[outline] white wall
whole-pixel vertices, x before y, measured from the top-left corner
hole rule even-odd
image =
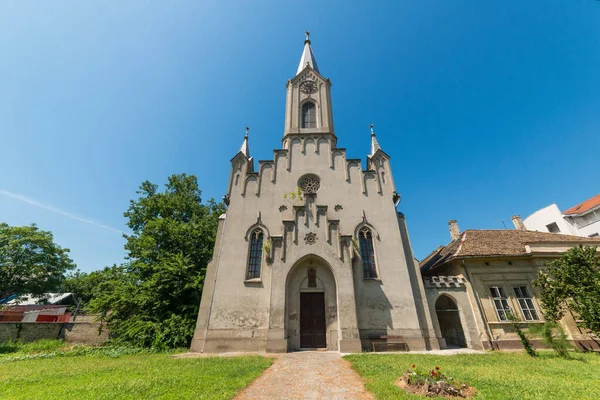
[[[564,234],[579,235],[578,229],[564,219],[560,210],[556,204],[552,204],[535,212],[523,220],[526,230],[545,232],[549,232],[547,225],[552,223],[556,223],[560,230],[560,233]]]
[[[580,235],[588,237],[593,234],[600,234],[600,214],[597,210],[595,215],[593,212],[589,213],[579,218],[574,218],[575,221],[579,228],[578,230]]]
[[[600,211],[592,211],[581,216],[569,217],[564,217],[560,210],[555,203],[537,211],[523,220],[524,224],[527,230],[544,232],[548,232],[547,225],[552,223],[556,223],[560,230],[560,234],[569,234],[578,236],[587,237],[595,233],[600,234]]]

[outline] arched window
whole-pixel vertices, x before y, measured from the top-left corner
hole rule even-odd
[[[311,102],[305,102],[302,107],[302,115],[301,128],[316,128],[316,111],[315,104]]]
[[[260,278],[261,271],[262,257],[262,251],[264,234],[262,230],[257,228],[257,229],[253,231],[250,237],[250,250],[249,254],[247,275],[246,279],[256,279]]]
[[[377,273],[374,250],[373,241],[373,237],[372,233],[368,228],[364,227],[359,232],[359,241],[361,257],[363,268],[363,278],[368,279],[378,278]]]

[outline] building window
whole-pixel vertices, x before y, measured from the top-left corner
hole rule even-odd
[[[506,321],[507,317],[506,312],[510,310],[506,296],[502,287],[494,286],[490,287],[490,291],[492,299],[497,315],[499,321]]]
[[[250,249],[247,275],[246,279],[256,279],[260,278],[261,271],[262,257],[262,250],[264,234],[261,229],[257,229],[252,232],[250,239]]]
[[[553,222],[553,223],[546,225],[548,232],[553,233],[559,233],[561,232],[559,227],[558,226],[556,222]]]
[[[305,102],[302,107],[302,119],[301,128],[316,128],[316,108],[314,103],[310,102]]]
[[[367,227],[361,229],[359,233],[359,242],[361,257],[363,268],[363,275],[364,279],[374,279],[378,278],[377,273],[374,251],[373,242],[373,237],[371,232]]]
[[[539,319],[538,314],[535,308],[531,297],[529,294],[526,286],[519,286],[513,288],[516,296],[523,316],[525,320],[530,321]]]

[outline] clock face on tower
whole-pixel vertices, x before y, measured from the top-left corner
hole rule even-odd
[[[301,91],[306,94],[310,94],[315,93],[318,91],[317,83],[315,81],[311,80],[306,80],[300,83],[300,91]]]

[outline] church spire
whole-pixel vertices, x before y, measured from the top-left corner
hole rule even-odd
[[[369,155],[373,156],[378,150],[381,150],[381,148],[377,140],[374,132],[374,128],[373,124],[370,124],[371,136],[371,154]]]
[[[244,140],[240,149],[240,152],[244,154],[247,157],[245,158],[250,158],[250,154],[248,141],[248,137],[249,127],[246,127],[246,131],[245,135]]]
[[[305,33],[306,37],[304,43],[304,47],[301,59],[298,67],[297,76],[307,65],[311,67],[315,72],[320,73],[313,53],[311,47],[311,42],[309,38],[310,32],[306,31]]]

